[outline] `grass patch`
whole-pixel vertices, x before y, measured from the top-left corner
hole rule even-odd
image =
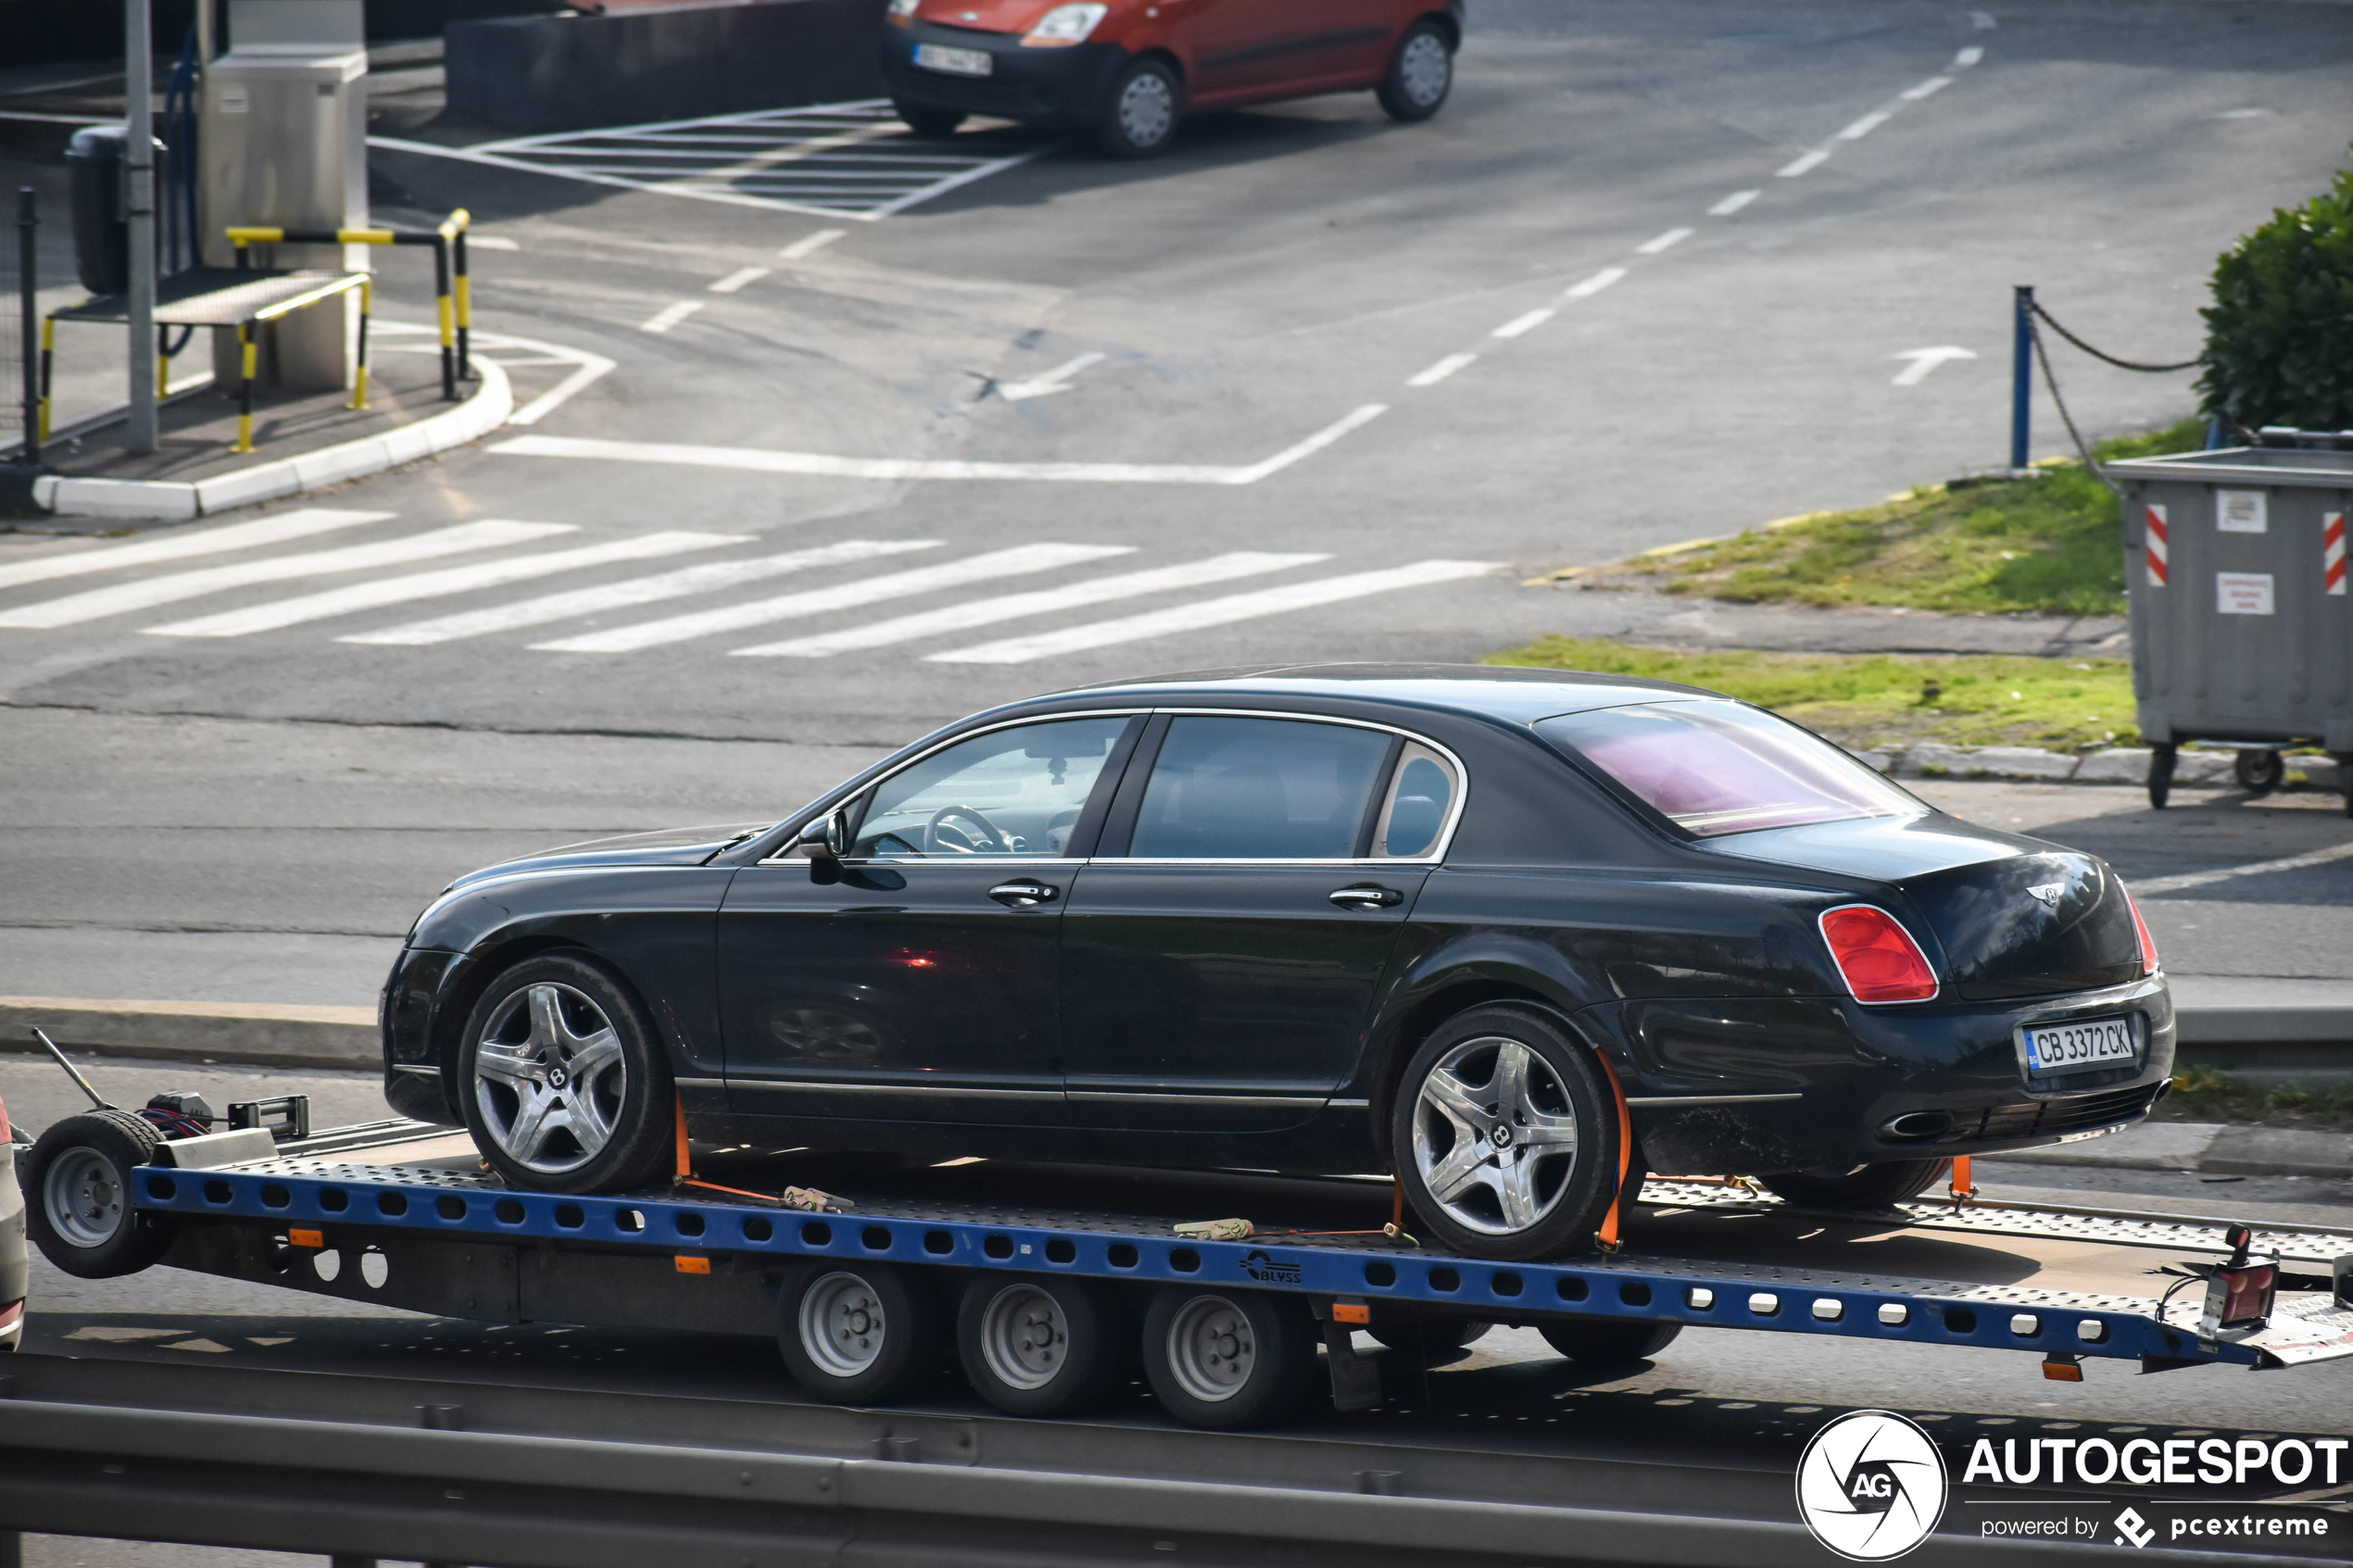
[[[1642,557],[1575,575],[1593,586],[1638,586],[1743,602],[1776,600],[1822,606],[1899,606],[1950,612],[2120,615],[2125,608],[2118,498],[2077,462],[2050,465],[2043,478],[1919,487],[1873,508],[1818,514],[1666,557]],[[2094,449],[2104,461],[2196,449],[2204,444],[2204,421],[2195,417],[2163,431],[2103,442]]]
[[[2228,1072],[2198,1067],[2183,1068],[2174,1078],[2175,1088],[2152,1114],[2152,1120],[2238,1123],[2353,1132],[2353,1087],[2309,1089],[2288,1083],[2263,1088],[2237,1082]]]
[[[1637,676],[1703,686],[1770,709],[1854,750],[1931,742],[1957,745],[2018,745],[2068,751],[2138,743],[2129,660],[2067,661],[2019,656],[1917,656],[1799,654],[1731,650],[1683,653],[1603,640],[1550,635],[1524,646],[1493,654],[1483,662]]]

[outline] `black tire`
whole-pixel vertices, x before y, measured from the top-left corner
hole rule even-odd
[[[1282,1418],[1299,1404],[1316,1371],[1315,1331],[1302,1299],[1279,1293],[1217,1287],[1169,1286],[1155,1294],[1145,1319],[1141,1345],[1146,1378],[1160,1402],[1177,1419],[1196,1427],[1233,1430],[1264,1426]]]
[[[168,1217],[131,1207],[131,1185],[135,1169],[148,1163],[163,1138],[153,1125],[131,1111],[108,1109],[71,1116],[48,1128],[23,1157],[20,1172],[27,1230],[44,1256],[65,1273],[82,1278],[102,1279],[136,1273],[157,1262],[171,1244],[177,1228]]]
[[[779,1348],[789,1373],[807,1392],[825,1402],[848,1405],[882,1404],[899,1399],[937,1372],[950,1333],[947,1309],[932,1281],[891,1265],[817,1259],[799,1264],[786,1276],[779,1291]]]
[[[1863,1210],[1884,1209],[1919,1196],[1944,1176],[1951,1164],[1948,1159],[1929,1158],[1867,1164],[1843,1171],[1821,1169],[1761,1176],[1760,1183],[1786,1201],[1810,1208]]]
[[[2153,809],[2162,809],[2167,807],[2176,765],[2177,746],[2161,744],[2152,747],[2146,784],[2148,798]]]
[[[937,106],[898,100],[893,103],[894,111],[914,135],[922,139],[943,140],[951,137],[967,117],[965,111]]]
[[[956,1339],[959,1359],[973,1387],[990,1404],[1013,1415],[1046,1417],[1076,1414],[1105,1402],[1132,1365],[1137,1335],[1133,1318],[1108,1289],[1085,1280],[1008,1274],[991,1272],[975,1275],[964,1290],[957,1316]]]
[[[2262,796],[2275,791],[2284,783],[2285,768],[2280,753],[2275,750],[2242,749],[2234,755],[2233,775],[2240,787],[2252,795]]]
[[[1447,29],[1430,19],[1416,22],[1403,36],[1376,93],[1382,109],[1395,120],[1410,123],[1428,119],[1442,107],[1452,89],[1454,47]]]
[[[1491,1322],[1460,1319],[1430,1321],[1369,1327],[1366,1332],[1378,1343],[1400,1356],[1432,1361],[1465,1348],[1494,1328]]]
[[[1161,58],[1148,56],[1135,60],[1115,79],[1106,97],[1096,136],[1098,146],[1107,156],[1133,160],[1156,157],[1172,146],[1184,105],[1183,86],[1173,68]]]
[[[1590,1051],[1547,1016],[1521,1005],[1497,1004],[1470,1009],[1444,1023],[1412,1055],[1401,1077],[1390,1114],[1390,1148],[1400,1184],[1422,1227],[1448,1248],[1479,1259],[1530,1261],[1589,1249],[1616,1191],[1618,1174],[1618,1122],[1614,1092]],[[1476,1098],[1500,1083],[1504,1053],[1516,1046],[1528,1062],[1529,1091],[1515,1108]],[[1466,1097],[1470,1113],[1453,1116],[1422,1094],[1441,1068]],[[1458,1172],[1465,1177],[1443,1201],[1431,1190],[1430,1178]],[[1565,1123],[1574,1145],[1527,1142],[1530,1133],[1558,1134]],[[1525,1193],[1519,1214],[1505,1209],[1507,1187]],[[1469,1165],[1450,1169],[1446,1160],[1460,1149]],[[1497,1129],[1509,1128],[1504,1144],[1491,1145]]]
[[[1541,1336],[1561,1355],[1585,1367],[1629,1367],[1654,1357],[1679,1336],[1683,1325],[1592,1317],[1547,1320],[1538,1325]]]
[[[467,1019],[458,1060],[458,1100],[481,1155],[510,1185],[583,1194],[646,1186],[669,1173],[673,1154],[675,1089],[659,1034],[642,1004],[603,967],[578,955],[550,952],[522,961],[497,975]],[[542,1029],[536,991],[544,989],[555,997],[557,1029]],[[485,1061],[500,1060],[517,1073],[538,1073],[538,1081],[484,1072]],[[558,1102],[535,1123],[526,1122],[532,1107],[542,1099]],[[598,1044],[606,1029],[612,1035],[612,1051]]]

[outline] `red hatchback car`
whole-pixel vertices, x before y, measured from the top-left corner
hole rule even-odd
[[[1406,121],[1428,119],[1445,102],[1462,31],[1461,0],[889,0],[882,66],[899,113],[918,134],[945,137],[969,115],[981,114],[1091,132],[1107,153],[1129,157],[1151,157],[1170,145],[1178,119],[1188,112],[1333,92],[1372,89],[1390,116]]]

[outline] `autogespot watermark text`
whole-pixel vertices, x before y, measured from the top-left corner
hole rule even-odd
[[[2120,1443],[2105,1438],[2004,1438],[1997,1455],[1994,1438],[1976,1439],[1962,1478],[1963,1486],[1982,1481],[2017,1485],[2099,1486],[2120,1482],[2136,1486],[2252,1485],[2268,1481],[2286,1486],[2338,1484],[2341,1461],[2353,1438],[2134,1438]]]

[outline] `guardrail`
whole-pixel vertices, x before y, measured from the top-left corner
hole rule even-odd
[[[441,352],[444,398],[457,400],[459,380],[471,378],[470,353],[471,302],[466,238],[471,220],[468,209],[455,209],[433,232],[405,231],[381,228],[318,230],[261,226],[231,226],[225,234],[235,248],[237,267],[250,266],[248,245],[264,244],[431,246],[434,251],[436,300]],[[355,407],[364,407],[366,370],[364,353],[368,300],[363,295],[360,328],[361,357],[358,370]]]

